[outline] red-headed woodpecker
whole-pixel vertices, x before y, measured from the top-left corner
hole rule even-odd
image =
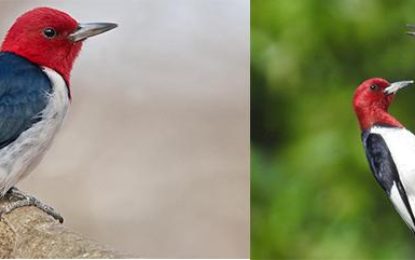
[[[415,208],[415,136],[409,131],[396,119],[388,113],[388,108],[392,101],[396,92],[401,89],[410,85],[414,81],[403,81],[392,83],[380,78],[373,78],[363,82],[356,90],[354,95],[353,104],[362,132],[362,141],[371,170],[378,183],[387,194],[389,198],[400,215],[413,232],[415,232],[415,220],[414,216]]]
[[[10,195],[21,199],[10,204],[5,208],[0,209],[0,215],[8,212],[15,208],[27,205],[35,205],[62,221],[61,217],[51,209],[34,198],[14,188],[15,184],[29,173],[39,162],[50,145],[65,117],[70,101],[70,73],[74,62],[81,49],[83,42],[86,38],[114,29],[117,25],[112,23],[91,23],[85,24],[79,23],[66,13],[51,8],[41,7],[27,12],[18,18],[9,30],[2,44],[0,54],[0,196]]]

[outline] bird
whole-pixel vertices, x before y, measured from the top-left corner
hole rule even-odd
[[[10,203],[0,209],[0,217],[19,207],[30,205],[38,207],[63,223],[63,218],[52,208],[41,202],[34,197],[16,188],[16,184],[30,173],[39,163],[61,127],[67,113],[71,100],[70,75],[75,61],[86,39],[118,27],[116,23],[79,23],[67,13],[50,7],[38,7],[24,13],[16,19],[6,34],[0,48],[0,197],[9,197]]]
[[[361,139],[370,168],[376,180],[384,191],[403,220],[413,233],[415,232],[415,135],[408,130],[394,117],[388,113],[388,109],[398,91],[411,85],[414,81],[401,81],[390,83],[386,80],[381,78],[371,78],[360,84],[355,91],[353,98],[353,107],[359,123],[361,131]]]

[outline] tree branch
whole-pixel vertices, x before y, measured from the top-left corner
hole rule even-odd
[[[83,237],[77,233],[69,230],[57,221],[38,208],[30,206],[16,209],[9,213],[4,215],[0,222],[0,257],[3,258],[127,258],[130,256],[124,255]],[[0,206],[4,205],[7,201],[3,199],[0,202]]]

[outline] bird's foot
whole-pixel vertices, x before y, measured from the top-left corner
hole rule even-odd
[[[25,193],[14,187],[5,194],[5,198],[7,198],[10,202],[0,207],[0,219],[4,215],[14,210],[14,209],[26,206],[34,206],[40,209],[57,220],[61,223],[63,223],[63,217],[51,207],[43,203],[36,198],[30,195]]]

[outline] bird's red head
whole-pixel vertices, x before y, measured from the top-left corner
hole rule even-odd
[[[67,38],[69,35],[77,30],[78,22],[66,13],[50,8],[44,7],[40,7],[27,12],[18,18],[9,30],[1,48],[3,51],[15,53],[26,58],[34,63],[51,68],[60,73],[68,83],[69,81],[70,73],[75,59],[80,51],[82,45],[82,41],[73,42]]]
[[[70,73],[74,62],[81,49],[83,40],[89,37],[99,34],[117,27],[117,25],[112,23],[98,23],[80,24],[69,15],[58,10],[46,7],[40,7],[27,12],[20,16],[11,27],[8,32],[1,47],[1,51],[12,52],[25,58],[38,65],[48,67],[60,73],[69,85]]]
[[[354,109],[359,121],[360,126],[362,130],[368,129],[375,124],[381,124],[399,127],[403,127],[399,121],[398,121],[387,112],[396,92],[400,89],[412,83],[412,81],[403,81],[392,83],[392,84],[381,78],[373,78],[365,81],[359,85],[354,94],[353,103]]]

